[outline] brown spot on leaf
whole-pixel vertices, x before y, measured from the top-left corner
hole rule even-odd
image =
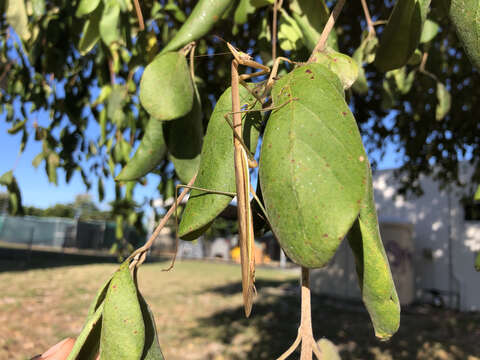
[[[310,78],[310,79],[314,79],[314,78],[313,74]]]
[[[305,69],[307,70],[305,72],[310,74],[311,73],[313,72],[309,69]]]
[[[342,115],[346,116],[347,114],[347,112],[346,111],[342,111]]]
[[[328,234],[324,233],[326,234],[323,234],[324,239],[325,238],[328,238]]]

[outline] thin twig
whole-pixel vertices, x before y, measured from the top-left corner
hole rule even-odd
[[[166,224],[169,219],[176,210],[179,205],[188,192],[190,190],[186,187],[178,197],[176,202],[172,205],[148,240],[144,245],[133,252],[129,257],[129,259],[135,258],[136,255],[148,251],[150,247],[151,247],[163,228]],[[187,186],[191,186],[195,181],[197,175],[195,174],[189,182]]]
[[[138,1],[139,0],[134,0],[134,4],[136,13],[139,23],[139,28],[142,32],[145,28],[145,26],[143,16],[140,5]]]
[[[367,0],[361,0],[361,2],[365,17],[367,23],[368,31],[370,36],[375,36],[375,31],[374,27],[369,11],[366,1]]]
[[[277,21],[278,9],[282,7],[283,0],[274,0],[273,14],[272,27],[272,59],[274,62],[276,58],[277,40]]]
[[[112,86],[114,86],[116,82],[115,77],[115,72],[113,68],[113,61],[111,57],[108,57],[108,65],[110,76],[110,81]]]
[[[375,26],[383,25],[388,23],[388,20],[378,20],[374,22],[373,21],[372,25]]]
[[[346,0],[338,0],[338,1],[333,10],[322,32],[319,40],[308,60],[307,63],[313,62],[317,53],[321,51],[325,48],[326,42],[331,31],[342,10]]]

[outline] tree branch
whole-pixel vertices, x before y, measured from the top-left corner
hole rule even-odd
[[[307,63],[311,63],[311,62],[315,61],[316,52],[317,53],[324,50],[328,37],[332,29],[342,10],[346,0],[338,0],[338,1],[333,10],[322,32],[319,40],[308,60]]]
[[[375,32],[374,25],[371,18],[368,7],[366,1],[367,0],[361,0],[361,2],[365,17],[367,23],[368,31],[370,36],[375,36],[376,33]]]

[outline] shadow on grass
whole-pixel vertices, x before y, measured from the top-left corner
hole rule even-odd
[[[338,346],[342,359],[386,359],[463,359],[480,355],[480,313],[464,313],[418,305],[403,311],[399,330],[389,342],[381,342],[375,338],[370,319],[362,303],[355,301],[347,301],[324,296],[312,295],[312,317],[315,339],[326,337]],[[223,344],[228,359],[270,359],[275,359],[289,347],[296,337],[300,316],[300,298],[297,282],[271,281],[258,280],[256,283],[259,293],[254,304],[251,318],[245,319],[243,307],[218,312],[214,316],[200,319],[198,327],[189,334],[193,337],[208,335],[212,340]],[[220,293],[228,296],[241,292],[241,283],[236,283],[231,285],[214,288],[207,291]],[[290,359],[299,359],[299,353],[291,355]]]
[[[68,252],[41,250],[33,250],[17,248],[0,247],[0,272],[17,271],[23,271],[27,270],[59,267],[106,263],[119,263],[117,256],[106,254],[86,254],[81,251],[75,252],[70,251]],[[150,256],[146,262],[168,260],[168,257]]]

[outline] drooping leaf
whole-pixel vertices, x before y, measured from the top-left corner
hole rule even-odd
[[[47,170],[49,181],[54,184],[57,185],[57,169],[59,165],[60,159],[57,153],[52,152],[48,155],[47,162]]]
[[[451,97],[449,92],[444,84],[440,82],[437,82],[436,91],[437,100],[436,111],[436,120],[441,120],[447,115],[450,110],[451,104]]]
[[[162,353],[158,339],[157,330],[154,317],[147,303],[139,291],[139,301],[145,326],[145,342],[142,356],[141,357],[142,360],[164,360],[164,357]]]
[[[419,42],[426,16],[431,0],[397,0],[394,7],[387,24],[384,29],[381,37],[374,64],[380,71],[384,72],[405,66],[419,44]]]
[[[302,40],[304,44],[310,52],[314,49],[320,37],[322,31],[329,17],[329,10],[324,0],[295,0],[290,2],[290,9],[292,12],[292,16],[295,20],[303,35]],[[332,31],[327,40],[327,45],[333,49],[338,50],[338,41],[336,32]]]
[[[126,181],[135,180],[144,176],[160,164],[160,162],[164,159],[166,152],[166,147],[164,141],[162,126],[162,122],[155,119],[150,119],[145,129],[145,133],[139,146],[134,155],[127,163],[127,164],[116,178],[117,181]]]
[[[288,14],[284,9],[281,9],[281,16],[278,23],[278,40],[280,48],[286,51],[290,51],[298,49],[300,46],[300,42],[303,36],[302,32],[298,26],[296,21],[291,17]]]
[[[420,39],[420,43],[426,43],[431,41],[437,34],[440,28],[439,24],[432,20],[428,19],[427,19],[424,24],[421,35]]]
[[[101,322],[104,305],[102,302],[91,315],[89,314],[80,334],[77,337],[74,345],[69,355],[66,360],[93,360],[96,358],[99,347],[102,321]]]
[[[103,42],[108,46],[113,43],[117,43],[121,41],[120,22],[120,6],[118,2],[114,0],[110,0],[105,2],[105,4],[99,25],[99,30],[100,36]]]
[[[80,0],[76,11],[75,16],[80,17],[89,14],[95,10],[98,6],[100,4],[101,0]]]
[[[199,39],[209,32],[214,25],[222,16],[231,3],[230,1],[220,0],[199,0],[196,4],[186,21],[175,35],[162,50],[161,54],[177,50],[191,42]]]
[[[240,0],[234,13],[234,22],[237,24],[243,24],[247,22],[247,19],[248,15],[254,13],[255,9],[255,8],[250,2],[250,0]]]
[[[165,142],[170,155],[169,158],[174,165],[176,172],[181,182],[188,183],[192,177],[196,174],[200,163],[200,155],[202,148],[203,135],[202,110],[200,96],[195,86],[195,93],[193,106],[191,111],[186,115],[178,119],[163,123],[163,130]]]
[[[478,252],[478,253],[475,260],[475,267],[476,271],[479,271],[480,273],[480,252]]]
[[[361,205],[359,216],[347,237],[355,257],[356,267],[359,283],[362,293],[362,299],[370,315],[374,328],[376,337],[387,341],[398,329],[400,322],[400,305],[387,258],[380,235],[374,199],[371,172],[368,168],[368,177],[366,190]]]
[[[441,2],[455,27],[457,34],[461,41],[469,58],[473,65],[480,69],[480,3],[476,0],[442,0]]]
[[[479,201],[480,199],[480,184],[477,188],[476,192],[474,196],[474,200],[477,201]]]
[[[94,12],[90,14],[85,22],[80,40],[78,44],[78,49],[81,55],[84,55],[91,51],[96,44],[100,38],[100,33],[99,26],[103,11],[103,7],[102,2]]]
[[[105,359],[140,359],[142,354],[145,340],[145,328],[141,309],[138,298],[137,290],[129,269],[129,262],[125,261],[120,267],[112,278],[104,301],[103,318],[102,323],[100,353],[100,358]]]
[[[232,111],[231,89],[229,88],[222,94],[216,105],[209,122],[203,145],[198,173],[194,186],[210,190],[232,193],[236,193],[234,164],[233,131],[226,121],[224,115]],[[192,190],[179,226],[179,236],[185,240],[194,240],[201,234],[198,229],[206,230],[208,225],[223,211],[232,200],[232,196],[209,193],[201,190]],[[254,154],[258,139],[261,122],[260,112],[248,112],[243,119],[243,132],[244,142]],[[256,99],[244,88],[240,87],[240,105],[255,104],[255,109],[259,109],[259,104],[256,104]]]
[[[338,76],[345,90],[351,87],[358,77],[359,71],[359,67],[356,62],[352,58],[345,54],[343,54],[332,49],[332,48],[327,47],[322,51],[320,51],[315,54],[315,58],[314,62],[325,66]]]
[[[175,119],[185,115],[192,110],[194,93],[192,82],[185,56],[179,52],[172,52],[157,56],[146,68],[141,78],[140,87],[140,100],[143,106],[152,117],[162,121]]]
[[[30,31],[28,27],[28,21],[26,9],[25,4],[25,0],[6,0],[5,13],[5,17],[7,22],[15,31],[20,38],[25,41],[29,39],[31,35]]]
[[[8,128],[8,133],[11,134],[15,134],[17,133],[24,128],[26,123],[27,119],[23,119],[25,120],[18,122],[12,126],[9,130]]]
[[[98,192],[98,197],[100,202],[102,202],[104,199],[104,187],[103,182],[101,177],[99,177],[97,186]]]
[[[287,255],[297,264],[310,268],[323,267],[331,258],[358,215],[360,203],[363,198],[367,173],[366,156],[355,120],[344,99],[343,87],[337,76],[321,64],[310,64],[296,69],[276,82],[272,91],[274,104],[278,106],[288,101],[285,105],[273,111],[266,127],[261,150],[259,177],[268,217],[273,231]]]
[[[13,173],[13,171],[12,170],[5,172],[0,178],[0,185],[6,186],[10,186],[13,182],[14,178]]]

